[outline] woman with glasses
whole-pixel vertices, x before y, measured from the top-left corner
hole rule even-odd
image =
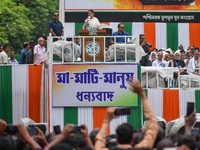
[[[92,10],[88,10],[88,17],[89,18],[85,19],[84,29],[86,29],[90,27],[98,28],[97,27],[99,26],[97,25],[101,25],[100,24],[99,20],[95,17],[94,16],[94,11]]]
[[[157,55],[156,52],[152,51],[149,57],[149,59],[152,63],[157,59]]]

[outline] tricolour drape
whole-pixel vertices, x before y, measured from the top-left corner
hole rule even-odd
[[[29,97],[29,88],[28,69],[28,65],[13,65],[12,68],[12,81],[15,81],[13,82],[12,83],[12,91],[13,115],[13,124],[21,123],[21,118],[25,118],[29,117]]]
[[[15,82],[13,81],[12,80],[12,70],[11,66],[0,66],[0,118],[4,120],[9,124],[12,124],[13,120],[12,119],[12,88],[12,82]]]
[[[175,119],[179,118],[179,91],[177,90],[163,90],[163,119],[164,117],[167,122],[168,122]]]
[[[144,34],[146,35],[146,39],[151,45],[152,43],[152,48],[156,48],[159,49],[163,48],[165,49],[170,48],[174,51],[176,51],[181,43],[184,47],[185,50],[189,47],[187,46],[193,46],[200,47],[199,40],[200,42],[200,36],[199,38],[200,32],[200,23],[154,23],[134,22],[124,22],[125,27],[125,31],[129,33],[130,35],[134,35],[135,36],[139,34]],[[65,29],[65,36],[73,36],[78,34],[80,28],[81,30],[84,23],[82,22],[80,23],[64,23]],[[108,22],[108,23],[113,30],[114,33],[118,30],[117,26],[119,22]],[[106,22],[101,22],[104,23]]]
[[[40,108],[41,92],[41,80],[42,70],[42,66],[40,65],[35,66],[31,65],[29,67],[29,117],[33,120],[38,123],[40,122]]]

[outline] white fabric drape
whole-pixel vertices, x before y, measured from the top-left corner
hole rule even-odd
[[[147,95],[151,105],[154,111],[155,115],[160,117],[163,118],[163,90],[158,90],[148,89],[148,93]]]
[[[75,23],[65,23],[64,26],[64,36],[75,36]]]
[[[166,23],[155,23],[155,28],[156,28],[155,30],[156,34],[155,32],[156,38],[156,48],[158,49],[165,48],[166,50],[167,46],[167,36],[166,27]]]
[[[140,22],[136,23],[132,23],[132,34],[133,36],[137,36],[139,34],[144,34],[144,23]]]
[[[21,120],[21,118],[25,118],[28,117],[29,108],[28,104],[29,98],[29,93],[28,76],[28,65],[13,65],[12,68],[12,104],[13,110],[12,115],[13,113],[13,124],[22,123]]]
[[[187,50],[187,49],[189,45],[189,23],[178,23],[178,45],[182,44],[183,45],[185,50]]]
[[[190,101],[195,102],[195,90],[184,90],[180,89],[179,92],[179,107],[180,117],[185,115],[187,111],[187,102]]]
[[[118,118],[114,118],[110,123],[110,134],[116,134],[116,132],[115,131],[118,126],[119,125],[123,123],[126,123],[127,121],[127,116],[121,116]]]
[[[108,24],[112,27],[112,31],[113,33],[117,31],[118,31],[118,26],[119,22],[111,22]]]
[[[61,130],[65,129],[64,128],[64,108],[53,108],[51,109],[52,113],[52,117],[50,127],[52,133],[53,129],[53,126],[56,125],[60,125]]]
[[[91,107],[79,107],[78,110],[78,125],[84,124],[86,125],[88,129],[88,133],[90,133],[93,129],[93,108]]]
[[[50,115],[50,119],[49,124],[50,122],[49,126],[50,124],[50,132],[54,131],[53,130],[53,125],[52,127],[53,121],[53,114],[52,109],[53,111],[52,105],[53,95],[53,91],[51,87],[53,87],[53,69],[52,64],[49,64],[49,105]],[[64,114],[64,109],[63,111],[63,116]],[[64,121],[64,118],[63,119]]]

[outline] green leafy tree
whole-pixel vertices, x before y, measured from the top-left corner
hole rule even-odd
[[[31,40],[36,41],[39,37],[43,36],[47,37],[49,34],[48,26],[50,21],[52,18],[52,14],[54,11],[58,11],[58,0],[32,0],[27,3],[26,4],[26,9],[27,7],[30,11],[27,14],[28,17],[31,22],[34,26],[35,28],[32,30],[31,35]],[[24,3],[28,0],[12,0],[14,1],[19,5]]]
[[[0,11],[0,43],[22,43],[31,39],[31,35],[32,31],[35,27],[34,26],[29,19],[27,15],[30,11],[23,5],[19,7],[18,7],[17,3],[14,2],[10,0],[1,0]]]
[[[23,43],[27,41],[28,42],[33,41],[37,42],[37,40],[39,37],[43,36],[47,37],[49,34],[48,25],[50,21],[52,18],[52,14],[54,11],[58,11],[58,4],[59,4],[58,0],[0,0],[0,43],[10,43],[12,47],[16,47],[13,49],[18,51],[18,50],[22,49],[22,47]]]

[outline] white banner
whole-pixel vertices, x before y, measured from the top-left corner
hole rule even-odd
[[[72,64],[68,65],[53,65],[53,106],[56,107],[82,106],[138,106],[137,98],[137,94],[135,94],[128,89],[129,86],[126,80],[128,80],[130,76],[133,77],[138,77],[138,64],[95,64],[91,65],[81,64]]]

